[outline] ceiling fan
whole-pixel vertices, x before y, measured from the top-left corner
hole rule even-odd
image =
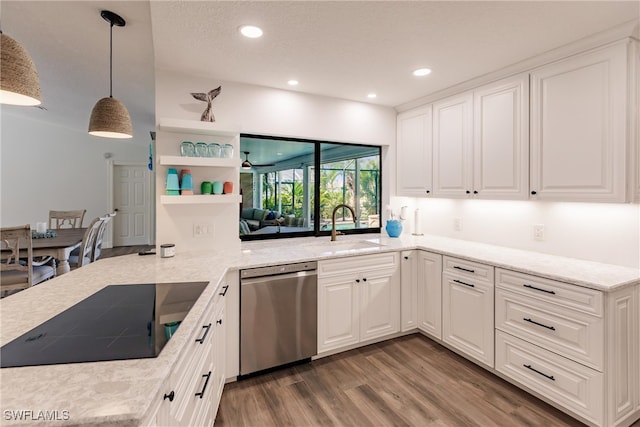
[[[272,163],[270,164],[255,164],[251,163],[248,159],[248,155],[251,153],[247,151],[242,152],[245,154],[245,159],[242,163],[241,168],[247,170],[245,169],[250,169],[253,167],[264,167],[273,166],[276,165]]]

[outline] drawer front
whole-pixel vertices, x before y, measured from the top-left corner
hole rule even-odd
[[[322,260],[318,262],[318,278],[327,277],[352,273],[356,274],[367,271],[382,269],[393,271],[398,267],[398,252],[390,252],[379,254],[358,256],[327,260]]]
[[[603,295],[601,291],[595,290],[535,276],[498,268],[496,270],[496,286],[552,303],[602,317],[603,311]]]
[[[550,304],[502,289],[496,289],[496,303],[495,323],[497,328],[535,344],[587,365],[599,371],[603,371],[604,335],[604,323],[602,318]]]
[[[592,369],[514,337],[501,331],[496,331],[496,370],[581,416],[598,425],[602,425],[603,419],[603,374]]]
[[[443,272],[446,272],[457,275],[461,277],[472,278],[475,280],[480,280],[489,283],[493,286],[494,280],[494,267],[474,262],[446,256],[443,256]]]

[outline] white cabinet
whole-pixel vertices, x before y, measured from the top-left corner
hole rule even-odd
[[[529,99],[528,75],[523,74],[486,85],[471,92],[464,93],[433,104],[434,138],[434,195],[442,197],[471,197],[493,199],[524,199],[528,198],[529,176],[529,131],[528,127]]]
[[[473,95],[469,92],[440,101],[433,104],[433,195],[439,197],[466,197],[472,186],[472,171],[471,167],[472,155]]]
[[[432,189],[432,110],[430,105],[398,115],[397,122],[396,168],[397,188],[397,195],[413,197],[430,195]]]
[[[214,297],[201,317],[196,328],[191,332],[186,344],[159,394],[156,398],[161,401],[155,417],[156,424],[160,426],[179,426],[212,425],[216,415],[221,396],[224,383],[226,369],[225,360],[225,331],[224,310],[225,306],[224,297],[221,292]]]
[[[401,266],[401,331],[403,332],[418,328],[418,282],[417,259],[419,251],[412,250],[410,251],[402,251],[400,260]]]
[[[400,331],[400,271],[397,253],[388,253],[322,261],[318,261],[318,354],[381,337]]]
[[[431,336],[438,339],[442,339],[442,255],[424,251],[416,251],[417,292],[418,312],[418,328],[422,331]]]
[[[480,362],[490,367],[494,367],[494,298],[493,267],[449,257],[444,257],[442,304],[442,315],[443,319],[442,332],[442,340],[472,359]]]
[[[479,88],[474,91],[474,127],[473,150],[473,186],[471,190],[476,198],[523,200],[528,199],[529,187],[529,86],[528,75],[520,75]]]
[[[534,70],[531,74],[531,194],[542,200],[614,202],[626,202],[627,148],[629,137],[627,133],[627,57],[628,41],[571,57]]]

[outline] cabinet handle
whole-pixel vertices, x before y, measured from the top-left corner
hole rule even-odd
[[[356,283],[360,283],[360,279],[356,279],[356,281],[355,279]]]
[[[206,330],[205,331],[202,337],[198,339],[197,339],[194,341],[201,343],[199,344],[203,344],[206,337],[212,325],[211,323],[210,323],[202,328]]]
[[[173,401],[175,396],[175,392],[173,390],[168,394],[164,394],[163,400],[167,400],[167,399],[171,402]]]
[[[528,284],[523,284],[523,287],[529,288],[535,290],[555,295],[556,294],[555,291],[551,290],[552,291],[536,287],[533,286]]]
[[[459,270],[471,273],[475,273],[475,270],[471,269],[469,269],[457,266],[455,266],[452,268]]]
[[[426,194],[430,194],[430,190],[426,190]]]
[[[204,374],[203,377],[206,377],[206,379],[203,387],[201,391],[197,393],[195,393],[195,396],[199,397],[201,399],[203,398],[205,391],[208,385],[209,380],[211,375],[211,371],[209,371],[208,374]]]
[[[532,196],[533,195],[536,195],[538,193],[535,191],[531,191]]]
[[[556,330],[554,326],[550,326],[531,320],[533,319],[527,318],[523,318],[523,320],[539,326],[555,331]]]
[[[224,289],[224,291],[220,293],[219,294],[219,295],[224,296],[225,296],[228,290],[229,286],[230,285],[226,285],[221,288]]]
[[[466,194],[470,194],[471,193],[468,189],[466,192]]]
[[[478,192],[479,191],[475,190],[474,189],[473,194],[478,194]]]
[[[366,282],[368,280],[365,278],[363,278],[363,282]]]
[[[465,282],[455,279],[454,278],[453,282],[464,285],[470,287],[474,288],[476,286],[473,284],[465,283]]]
[[[402,257],[406,260],[407,260],[410,258],[407,256]]]
[[[216,322],[217,324],[222,325],[222,319],[218,319]]]
[[[523,364],[524,367],[533,371],[553,381],[555,381],[555,380],[554,376],[551,376],[544,373],[534,368],[530,365]]]

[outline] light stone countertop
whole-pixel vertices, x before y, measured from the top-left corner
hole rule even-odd
[[[192,330],[220,285],[227,270],[402,250],[422,249],[579,285],[607,292],[640,283],[640,270],[477,243],[434,236],[390,238],[379,234],[361,235],[339,236],[337,245],[328,241],[328,237],[267,240],[243,243],[239,251],[218,251],[191,253],[179,253],[173,258],[131,255],[101,260],[0,301],[0,345],[5,344],[108,285],[117,284],[206,281],[211,282],[182,323],[178,331],[166,345],[157,358],[12,368],[0,369],[0,406],[3,412],[0,425],[111,425],[126,426],[139,424],[145,417],[155,396],[159,395],[164,382]],[[58,411],[59,418],[68,410],[69,420],[13,422],[7,419],[6,411],[32,410],[34,418],[41,411]],[[368,247],[356,248],[363,239],[371,243]]]

